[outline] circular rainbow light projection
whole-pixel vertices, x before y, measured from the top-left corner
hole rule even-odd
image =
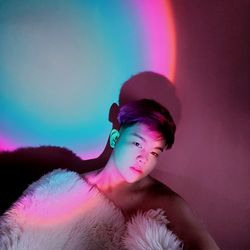
[[[169,2],[161,0],[157,1],[146,0],[140,1],[89,1],[84,0],[60,1],[40,1],[24,0],[21,5],[18,0],[1,1],[0,25],[0,150],[11,150],[18,147],[50,145],[67,147],[85,159],[97,157],[102,151],[106,143],[111,127],[108,117],[109,109],[112,103],[118,101],[119,90],[123,82],[136,73],[149,70],[163,74],[173,81],[175,66],[175,36],[171,6]]]

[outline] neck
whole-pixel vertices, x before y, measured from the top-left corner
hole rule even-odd
[[[107,192],[112,192],[115,188],[115,190],[121,188],[125,187],[129,185],[123,178],[117,169],[114,163],[113,164],[112,156],[102,170],[90,176],[89,180],[91,184],[95,184],[100,191]]]

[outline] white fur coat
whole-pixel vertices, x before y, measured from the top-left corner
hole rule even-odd
[[[121,211],[110,201],[94,187],[85,182],[82,177],[73,172],[58,169],[44,176],[28,188],[17,202],[0,218],[0,250],[23,250],[27,249],[34,250],[56,250],[63,249],[76,250],[85,249],[92,250],[111,249],[152,250],[170,250],[181,249],[181,243],[173,233],[166,228],[168,222],[162,209],[150,210],[145,213],[138,212],[130,221],[126,223]]]

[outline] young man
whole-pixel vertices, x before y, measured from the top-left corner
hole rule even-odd
[[[121,107],[118,118],[120,125],[119,131],[115,129],[110,132],[110,145],[113,149],[112,153],[104,168],[83,174],[81,178],[77,173],[64,170],[56,170],[44,176],[39,180],[31,185],[14,205],[8,211],[0,222],[0,249],[10,249],[14,246],[19,249],[122,249],[124,236],[127,241],[126,249],[160,249],[159,246],[171,249],[180,249],[179,241],[172,234],[169,229],[184,243],[184,249],[201,249],[206,250],[219,249],[209,234],[203,227],[184,200],[177,194],[161,183],[149,176],[156,165],[159,155],[166,149],[170,148],[174,142],[175,124],[169,112],[160,104],[152,100],[144,99],[132,102]],[[161,209],[162,208],[171,224],[167,224]],[[145,212],[142,217],[137,211]],[[143,241],[147,246],[142,245]]]
[[[174,142],[175,124],[169,112],[165,108],[155,101],[147,99],[142,99],[123,106],[120,111],[118,118],[120,125],[120,131],[113,129],[110,135],[110,146],[114,149],[106,165],[103,169],[85,175],[88,182],[94,185],[121,209],[126,219],[131,218],[138,210],[145,211],[150,209],[163,208],[170,223],[169,228],[184,242],[184,249],[219,249],[215,242],[183,199],[169,188],[158,181],[149,176],[150,172],[154,169],[158,158],[164,149],[170,149]]]

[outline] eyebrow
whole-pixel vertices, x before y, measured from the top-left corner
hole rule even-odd
[[[131,135],[132,135],[139,138],[143,141],[146,142],[146,139],[137,133],[133,132],[135,133],[131,133]],[[155,147],[155,149],[157,149],[161,151],[162,152],[163,152],[163,148],[161,147]]]

